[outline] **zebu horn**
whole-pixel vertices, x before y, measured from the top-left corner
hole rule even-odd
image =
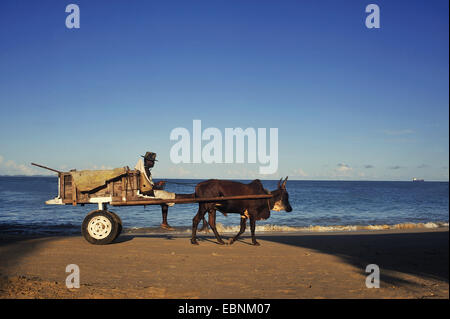
[[[277,188],[279,189],[281,187],[281,183],[282,179],[281,177],[280,180],[279,180]]]
[[[285,180],[283,182],[281,187],[284,188],[285,188],[287,180],[288,180],[288,175]]]

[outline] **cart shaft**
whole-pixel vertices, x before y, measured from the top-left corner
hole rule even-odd
[[[269,194],[264,194],[262,195],[247,195],[227,196],[219,197],[191,198],[169,199],[145,199],[141,200],[121,201],[112,201],[111,204],[113,206],[129,206],[148,205],[152,205],[174,203],[188,203],[209,202],[213,202],[229,200],[241,200],[245,199],[247,200],[268,199],[273,196]]]

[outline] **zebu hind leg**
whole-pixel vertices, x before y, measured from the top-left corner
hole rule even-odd
[[[202,228],[197,231],[202,232],[207,232],[207,233],[209,232],[208,223],[204,217],[202,220]]]
[[[195,245],[199,245],[198,244],[196,237],[197,228],[199,223],[204,217],[207,210],[204,204],[199,204],[199,208],[197,214],[194,216],[193,221],[192,232],[191,243]]]
[[[236,236],[234,236],[231,240],[230,238],[229,245],[230,245],[239,238],[242,233],[244,233],[244,232],[246,228],[247,217],[245,215],[241,215],[240,229]]]
[[[210,227],[213,231],[215,236],[218,241],[218,243],[222,245],[226,243],[223,241],[216,228],[216,221],[215,223],[216,217],[216,210],[214,209],[210,209],[208,212],[208,220]]]

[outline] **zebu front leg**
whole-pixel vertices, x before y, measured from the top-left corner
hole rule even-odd
[[[250,215],[250,221],[251,233],[252,241],[253,245],[257,246],[261,246],[260,245],[256,240],[255,234],[256,222],[256,217],[254,215]]]
[[[231,239],[230,238],[229,245],[230,245],[234,243],[234,241],[236,241],[245,230],[246,228],[247,217],[245,215],[241,215],[240,228],[240,229],[236,236]]]

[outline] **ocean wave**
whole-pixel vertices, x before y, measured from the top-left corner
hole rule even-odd
[[[276,233],[279,232],[312,232],[338,232],[389,230],[414,229],[431,229],[449,227],[449,222],[427,222],[425,223],[403,223],[388,225],[389,224],[371,225],[332,225],[324,226],[320,225],[302,226],[272,225],[274,224],[258,225],[256,227],[256,232]],[[147,227],[143,228],[137,227],[128,228],[124,230],[124,234],[159,234],[163,233],[170,234],[177,234],[191,233],[192,229],[188,226],[182,226],[178,227],[174,227],[174,230],[165,230],[158,227]],[[240,225],[228,226],[218,223],[216,225],[218,232],[223,233],[236,233],[240,230]],[[250,232],[250,228],[247,225],[246,232]]]
[[[419,229],[423,228],[430,229],[436,228],[449,227],[449,222],[427,222],[425,223],[402,223],[390,225],[386,224],[374,225],[332,225],[326,226],[316,225],[312,225],[305,227],[295,226],[273,225],[272,224],[266,225],[256,225],[256,232],[324,232],[347,231],[376,230],[406,229]],[[218,223],[216,228],[220,232],[238,232],[241,226],[225,226]]]

